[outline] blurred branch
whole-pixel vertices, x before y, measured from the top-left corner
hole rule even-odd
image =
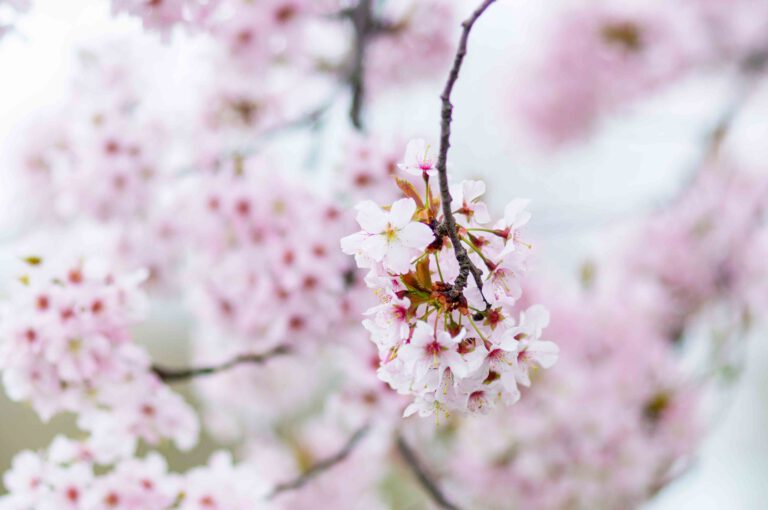
[[[163,381],[167,383],[186,381],[192,379],[203,376],[207,376],[226,371],[240,365],[251,364],[262,364],[270,359],[290,353],[290,348],[284,345],[280,345],[266,352],[257,354],[246,354],[240,355],[222,364],[202,367],[176,369],[154,365],[152,367],[152,371]]]
[[[768,65],[768,51],[758,51],[749,55],[740,63],[737,81],[732,96],[717,118],[714,124],[705,135],[702,152],[692,167],[675,197],[673,199],[673,203],[690,188],[695,182],[702,169],[709,163],[717,159],[723,144],[731,130],[735,121],[745,108],[752,94]]]
[[[268,494],[267,498],[271,499],[284,492],[299,489],[319,475],[345,460],[353,451],[356,447],[366,435],[370,429],[370,425],[364,425],[355,432],[339,452],[331,456],[316,463],[299,476],[293,480],[279,484]]]
[[[413,450],[402,435],[398,434],[396,440],[397,448],[403,459],[420,484],[429,495],[430,497],[437,506],[445,510],[460,510],[460,508],[448,500],[436,483],[428,474]]]
[[[472,263],[458,235],[455,219],[452,212],[452,199],[449,188],[447,173],[447,157],[450,146],[451,127],[453,108],[451,101],[451,94],[458,79],[463,62],[466,55],[469,35],[475,23],[484,12],[493,4],[496,0],[484,0],[480,6],[462,24],[462,31],[456,55],[441,97],[442,104],[441,115],[441,130],[440,145],[437,164],[444,219],[439,229],[440,233],[449,235],[460,270],[450,294],[453,299],[458,299],[466,286],[468,277],[471,272],[482,296],[482,272]]]
[[[334,92],[326,99],[321,103],[315,107],[299,114],[293,118],[287,120],[282,123],[269,128],[259,134],[257,138],[263,140],[267,140],[286,132],[307,127],[314,129],[318,127],[326,114],[334,106],[338,93]]]
[[[354,50],[352,66],[348,80],[351,89],[352,97],[349,115],[352,125],[359,131],[363,130],[362,111],[365,98],[365,91],[364,82],[366,49],[370,38],[376,30],[376,25],[373,18],[373,0],[359,0],[357,5],[349,15],[354,27]]]

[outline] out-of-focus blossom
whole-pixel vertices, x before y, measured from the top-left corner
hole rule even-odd
[[[687,42],[686,31],[677,21],[674,9],[648,5],[640,8],[624,4],[590,3],[564,11],[557,19],[550,37],[535,55],[530,70],[513,89],[514,113],[521,115],[526,128],[530,129],[535,138],[548,145],[556,145],[586,137],[595,128],[601,117],[650,94],[660,86],[680,77],[689,67],[695,54]]]
[[[454,42],[454,30],[457,25],[454,3],[437,0],[394,0],[386,2],[378,15],[383,30],[371,40],[368,48],[365,68],[366,80],[374,94],[396,84],[408,84],[426,80],[447,70],[452,55]]]
[[[92,433],[96,442],[109,437],[129,453],[138,438],[154,444],[165,438],[173,439],[180,448],[191,448],[197,441],[197,418],[183,399],[163,384],[151,370],[147,352],[132,342],[128,328],[142,318],[145,298],[138,286],[145,275],[115,275],[94,264],[72,261],[68,264],[47,263],[37,257],[29,257],[26,269],[12,289],[8,302],[3,303],[0,321],[0,366],[6,391],[12,400],[30,402],[44,421],[61,412],[78,413],[78,426]]]
[[[57,445],[65,443],[75,446],[75,442],[58,437],[48,450],[39,452],[23,451],[14,458],[11,470],[6,473],[4,481],[9,493],[0,498],[0,509],[34,508],[41,510],[106,510],[110,509],[133,510],[207,510],[212,509],[253,510],[275,508],[266,501],[267,488],[252,466],[233,463],[230,455],[224,452],[214,453],[208,464],[191,470],[185,474],[169,473],[165,460],[154,451],[143,458],[132,458],[121,460],[111,465],[89,458],[64,458],[56,454]]]

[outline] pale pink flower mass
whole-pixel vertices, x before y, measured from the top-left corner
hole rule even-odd
[[[49,69],[37,60],[37,34],[55,20],[50,37],[78,37],[76,56],[54,55],[74,76],[56,100],[14,126],[0,154],[0,200],[11,199],[0,220],[0,381],[9,400],[26,405],[53,430],[67,414],[77,434],[56,436],[44,449],[21,443],[4,476],[0,510],[385,510],[428,507],[503,510],[623,509],[641,507],[693,465],[708,428],[707,406],[742,373],[746,336],[764,326],[768,251],[768,181],[758,159],[744,149],[760,149],[758,124],[768,44],[768,1],[685,0],[678,2],[576,2],[543,8],[545,32],[530,38],[536,20],[516,19],[527,31],[504,33],[508,16],[527,15],[508,2],[436,0],[106,0],[83,16],[72,6],[26,0],[0,0],[0,52],[24,50],[32,69]],[[690,141],[707,132],[698,162],[676,193],[604,231],[593,251],[555,230],[546,233],[539,215],[593,207],[580,193],[642,182],[624,178],[620,158],[610,183],[579,174],[577,186],[558,194],[560,172],[532,179],[514,169],[522,136],[543,143],[542,166],[553,152],[645,112],[665,92],[674,100],[712,77],[735,92],[713,126],[691,126]],[[109,37],[86,43],[79,24],[108,13]],[[525,63],[515,59],[501,40],[526,40]],[[496,151],[488,150],[506,128],[523,132]],[[36,86],[17,94],[11,86],[6,98],[17,110]],[[500,113],[498,123],[470,108],[484,103]],[[11,417],[2,432],[15,442],[19,428]],[[537,202],[515,196],[508,189],[526,190]],[[681,128],[695,116],[675,115]],[[435,116],[424,132],[422,112]],[[625,149],[613,139],[610,156]]]

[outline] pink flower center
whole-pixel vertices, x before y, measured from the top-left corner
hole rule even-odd
[[[66,498],[71,502],[77,502],[79,498],[79,492],[77,488],[73,487],[69,487],[66,492]]]
[[[434,356],[438,356],[442,350],[442,346],[436,341],[434,341],[429,344],[426,345],[425,349],[428,354]]]

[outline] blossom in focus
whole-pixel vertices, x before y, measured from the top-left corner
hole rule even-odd
[[[422,139],[409,143],[405,166],[424,178],[413,183],[396,177],[397,186],[405,197],[394,202],[387,211],[369,200],[357,205],[358,222],[364,230],[341,240],[344,252],[355,255],[359,267],[370,270],[365,280],[382,302],[366,312],[371,318],[362,321],[379,353],[378,376],[400,394],[413,396],[414,400],[405,410],[405,414],[486,413],[499,403],[512,404],[521,396],[516,383],[530,384],[528,372],[532,363],[545,368],[551,367],[557,357],[557,346],[540,338],[549,317],[542,307],[532,307],[517,320],[516,304],[522,292],[519,280],[527,269],[525,263],[530,250],[517,250],[520,229],[531,216],[524,209],[528,201],[514,200],[507,208],[507,214],[492,230],[483,225],[491,221],[486,206],[481,199],[486,186],[480,181],[464,181],[453,187],[457,204],[455,213],[460,219],[459,238],[469,252],[470,260],[480,269],[484,285],[482,291],[470,277],[466,288],[457,296],[453,291],[454,281],[461,271],[449,238],[438,227],[443,221],[440,197],[433,195],[429,172],[416,168],[427,145]],[[405,234],[406,243],[400,242],[406,228],[421,236],[418,243],[407,243],[416,235]]]
[[[358,212],[356,218],[363,230],[358,233],[342,238],[341,245],[345,253],[355,255],[362,267],[366,260],[382,263],[386,270],[396,274],[406,273],[410,267],[412,259],[434,240],[433,232],[427,225],[412,220],[416,210],[416,205],[412,198],[403,198],[393,203],[387,212],[371,201],[365,201],[355,206]]]
[[[398,165],[399,168],[411,174],[424,177],[437,175],[436,162],[432,147],[423,139],[414,139],[409,142],[407,146],[404,158],[404,162]]]

